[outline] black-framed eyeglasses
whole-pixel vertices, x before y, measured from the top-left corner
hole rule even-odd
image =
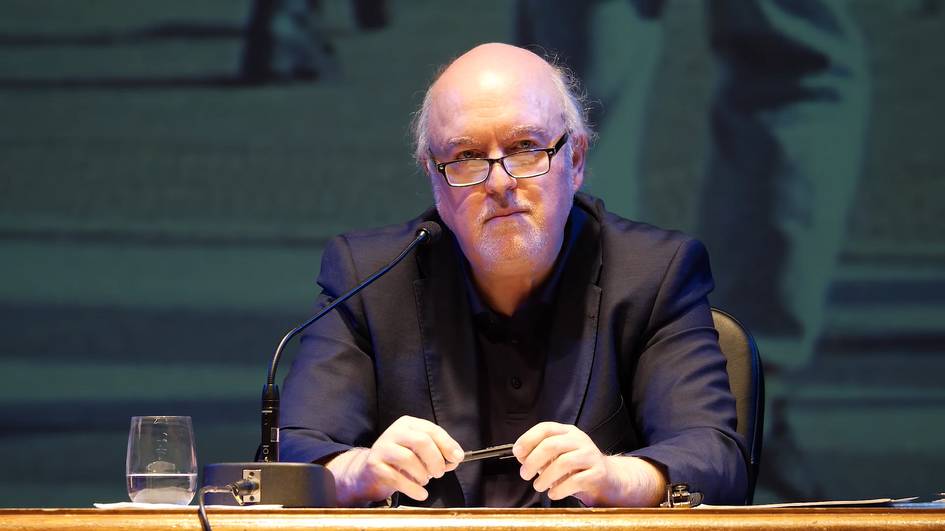
[[[552,158],[566,144],[569,135],[566,131],[552,147],[526,150],[517,152],[497,158],[471,158],[454,160],[440,163],[436,161],[431,150],[430,155],[438,170],[450,187],[464,187],[477,185],[487,180],[491,171],[493,164],[500,163],[507,174],[516,179],[525,179],[544,175],[550,171]]]

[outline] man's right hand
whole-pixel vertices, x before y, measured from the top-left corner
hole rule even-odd
[[[408,416],[402,416],[389,426],[370,448],[355,448],[334,457],[325,465],[335,476],[339,506],[358,506],[385,499],[398,491],[420,502],[429,496],[425,486],[431,478],[438,478],[455,469],[462,460],[464,455],[462,448],[445,430],[429,421]]]

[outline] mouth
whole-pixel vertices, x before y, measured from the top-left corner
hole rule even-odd
[[[497,220],[512,218],[521,215],[525,214],[528,210],[520,209],[512,210],[499,211],[494,213],[487,218],[486,217],[486,222]]]

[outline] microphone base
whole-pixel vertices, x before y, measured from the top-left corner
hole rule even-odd
[[[240,463],[219,463],[204,465],[202,486],[212,485],[221,486],[248,478],[257,480],[260,486],[258,490],[243,497],[243,505],[266,504],[278,504],[287,507],[337,507],[337,502],[334,476],[324,466],[306,463],[256,462],[242,462]],[[239,505],[238,501],[229,493],[207,493],[206,503],[212,505]]]

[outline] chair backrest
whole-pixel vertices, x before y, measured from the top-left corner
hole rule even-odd
[[[750,333],[733,317],[720,309],[712,308],[712,315],[715,327],[719,335],[720,348],[727,360],[727,368],[731,390],[736,400],[737,418],[737,430],[746,440],[748,455],[748,473],[749,487],[744,504],[752,503],[761,458],[765,400],[764,395],[764,380],[761,359],[756,345]]]

